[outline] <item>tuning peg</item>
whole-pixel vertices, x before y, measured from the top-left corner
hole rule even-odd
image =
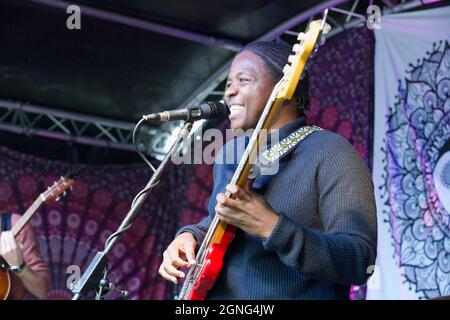
[[[295,44],[293,47],[293,52],[297,53],[300,52],[301,48],[300,44]]]
[[[323,34],[327,34],[331,29],[331,28],[330,24],[326,23],[325,24],[323,28],[322,33]]]
[[[291,68],[290,67],[289,65],[285,65],[284,69],[283,67],[283,72],[284,74],[288,74],[289,73]]]
[[[301,31],[298,35],[297,40],[301,41],[305,39],[306,38],[306,34],[302,32]]]
[[[295,55],[290,55],[288,58],[288,62],[292,64],[296,59]]]

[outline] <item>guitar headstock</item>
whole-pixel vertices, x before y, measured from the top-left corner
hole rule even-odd
[[[298,83],[304,71],[309,58],[317,49],[320,44],[321,36],[329,32],[331,26],[325,22],[325,16],[324,19],[314,20],[309,24],[305,33],[299,33],[298,37],[299,43],[296,43],[293,47],[293,53],[289,56],[288,61],[283,70],[284,76],[280,81],[276,98],[280,99],[291,100],[292,98]]]
[[[41,198],[44,202],[48,202],[56,200],[62,195],[70,188],[71,188],[75,185],[75,181],[74,180],[67,177],[62,177],[50,187],[46,191],[41,194]]]

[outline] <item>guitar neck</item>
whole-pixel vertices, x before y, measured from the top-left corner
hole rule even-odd
[[[41,205],[44,202],[40,196],[39,196],[27,210],[22,216],[19,220],[12,228],[12,232],[15,237],[23,228],[29,221],[32,217],[33,215]]]
[[[230,183],[238,185],[242,188],[248,180],[247,177],[255,160],[258,155],[258,150],[262,141],[265,137],[276,114],[278,113],[283,101],[279,99],[275,99],[275,89],[269,99],[252,136],[244,153]],[[212,243],[219,243],[226,230],[228,225],[228,224],[220,220],[217,215],[215,215],[203,242],[198,251],[201,257],[205,253],[208,247]],[[225,195],[229,196],[230,195],[227,191]]]

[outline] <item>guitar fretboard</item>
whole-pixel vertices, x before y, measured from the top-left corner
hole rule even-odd
[[[16,236],[22,229],[25,225],[31,219],[33,215],[37,210],[43,202],[43,200],[39,196],[22,216],[17,223],[13,226],[12,231],[13,235]]]

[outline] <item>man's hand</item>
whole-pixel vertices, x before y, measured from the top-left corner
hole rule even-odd
[[[12,231],[5,231],[1,233],[0,240],[0,254],[9,265],[10,266],[19,266],[24,262],[23,258],[22,245],[19,244],[14,237]]]
[[[191,233],[186,232],[181,234],[176,238],[172,242],[164,252],[163,255],[163,261],[159,269],[159,274],[167,280],[171,281],[176,284],[178,283],[178,278],[180,277],[184,278],[185,274],[177,269],[192,266],[195,262],[195,253],[196,241],[194,237]]]
[[[273,210],[268,202],[260,195],[254,192],[248,186],[244,189],[236,185],[227,185],[226,190],[231,193],[231,198],[227,197],[223,193],[219,193],[216,198],[217,202],[216,208],[216,213],[222,221],[235,226],[241,229],[247,233],[264,239],[270,236],[278,221],[279,217]]]

